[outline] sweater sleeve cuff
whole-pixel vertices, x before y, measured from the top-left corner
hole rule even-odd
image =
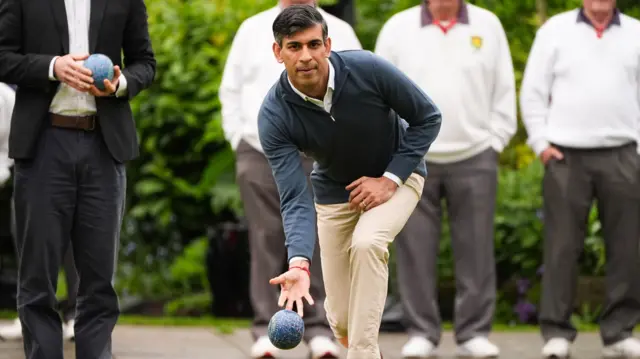
[[[411,174],[415,168],[415,166],[410,165],[407,160],[401,157],[394,157],[386,169],[386,173],[391,173],[398,177],[401,181],[405,181]]]
[[[492,138],[491,145],[491,146],[496,152],[501,153],[504,149],[505,145],[501,139],[496,136]]]
[[[538,155],[538,156],[546,149],[550,146],[549,142],[545,140],[540,140],[531,144],[531,146],[536,155]]]
[[[0,188],[2,188],[4,184],[9,178],[11,175],[11,173],[9,169],[5,168],[0,168]]]
[[[395,182],[398,186],[398,187],[402,186],[403,182],[399,177],[394,174],[390,172],[385,172],[383,176],[388,178]]]

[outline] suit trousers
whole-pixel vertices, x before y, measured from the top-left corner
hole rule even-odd
[[[279,275],[288,268],[283,225],[280,210],[280,201],[276,183],[265,155],[253,148],[246,141],[241,141],[236,151],[237,181],[244,206],[245,215],[248,222],[251,259],[250,280],[250,297],[254,314],[252,333],[254,340],[267,334],[267,326],[272,315],[279,311],[278,301],[280,288],[269,283],[269,279]],[[323,305],[325,295],[322,274],[320,267],[319,251],[316,247],[311,265],[311,284],[310,293],[316,303],[313,307],[304,302],[305,341],[309,342],[315,336],[331,336]],[[307,173],[311,172],[313,163],[310,159],[300,157]]]
[[[77,288],[79,281],[74,262],[73,252],[70,246],[64,257],[63,265],[63,269],[65,273],[65,277],[67,289],[67,298],[63,303],[59,303],[59,310],[65,323],[69,322],[71,319],[75,319],[75,312],[77,301]],[[16,241],[15,208],[13,197],[11,203],[11,232],[14,242],[16,257],[17,259],[19,255],[17,240]]]
[[[542,335],[545,340],[558,337],[573,341],[577,335],[576,328],[569,322],[574,309],[578,274],[578,260],[583,248],[587,232],[588,217],[595,198],[601,224],[606,254],[606,287],[605,301],[600,317],[600,332],[603,343],[609,345],[632,336],[633,329],[640,321],[640,156],[637,152],[636,143],[620,147],[597,149],[574,149],[557,146],[564,156],[562,160],[553,159],[547,162],[543,182],[544,216],[544,269],[542,281],[540,324]]]
[[[76,357],[84,359],[110,359],[112,355],[111,336],[119,315],[119,305],[113,282],[125,196],[126,177],[124,164],[115,161],[106,147],[99,126],[93,131],[70,130],[46,126],[39,139],[35,157],[28,160],[21,159],[15,162],[14,190],[19,269],[18,311],[23,327],[25,355],[30,359],[63,359],[62,329],[60,317],[57,312],[56,292],[58,273],[64,255],[71,244],[79,279],[75,331]]]
[[[322,269],[325,280],[326,299],[325,307],[331,328],[337,338],[348,337],[347,359],[380,359],[380,351],[378,343],[380,326],[387,295],[389,273],[388,266],[389,254],[388,247],[403,227],[419,201],[424,185],[424,178],[414,172],[387,202],[364,212],[350,209],[348,203],[324,205],[316,204],[317,217]]]
[[[422,336],[437,345],[441,338],[441,319],[438,305],[437,286],[437,258],[441,234],[442,199],[446,201],[449,219],[452,250],[454,256],[456,293],[454,322],[455,338],[459,344],[478,336],[486,336],[491,329],[496,299],[496,274],[494,256],[494,231],[493,226],[497,186],[498,154],[490,148],[473,157],[451,164],[428,163],[429,172],[422,197],[416,209],[399,235],[396,241],[398,284],[410,336]]]

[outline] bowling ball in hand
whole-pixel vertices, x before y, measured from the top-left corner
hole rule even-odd
[[[293,311],[284,309],[274,314],[270,320],[268,327],[268,336],[271,342],[276,348],[284,350],[292,349],[299,345],[302,340],[305,328],[303,320],[298,313]]]
[[[107,79],[110,81],[112,81],[114,77],[114,66],[110,58],[105,55],[101,54],[92,54],[85,60],[83,66],[92,71],[92,75],[94,82],[94,84],[99,90],[104,91],[105,89],[104,80]]]

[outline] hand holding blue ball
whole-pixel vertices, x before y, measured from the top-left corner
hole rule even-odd
[[[85,60],[83,66],[90,70],[92,73],[92,79],[93,77],[95,87],[102,91],[105,91],[105,87],[104,80],[113,81],[114,77],[114,66],[110,58],[105,55],[101,54],[92,54]]]
[[[303,337],[305,328],[303,320],[297,312],[285,309],[279,311],[273,315],[268,325],[268,336],[271,342],[276,348],[284,350],[292,349],[299,345]]]

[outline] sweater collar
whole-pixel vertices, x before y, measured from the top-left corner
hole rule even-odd
[[[581,7],[578,13],[577,18],[577,22],[580,23],[585,23],[595,28],[595,26],[591,21],[586,15],[583,7]],[[620,13],[619,9],[616,8],[612,17],[610,21],[605,28],[608,28],[614,25],[620,26],[621,24],[620,17]]]
[[[428,1],[426,0],[421,2],[421,25],[424,27],[433,24],[434,21],[433,16],[429,10],[427,3]],[[456,19],[456,23],[469,24],[468,4],[464,0],[460,0],[460,8]]]

